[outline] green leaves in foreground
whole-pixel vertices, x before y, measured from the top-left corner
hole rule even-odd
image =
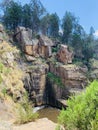
[[[77,96],[71,97],[68,101],[68,108],[66,110],[62,110],[60,113],[59,117],[58,118],[59,123],[63,125],[66,130],[98,130],[98,82],[96,81],[95,81],[91,83],[90,86],[87,87],[86,91]]]

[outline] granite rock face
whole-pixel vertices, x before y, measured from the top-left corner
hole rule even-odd
[[[73,52],[71,52],[68,50],[68,46],[66,45],[61,44],[59,51],[57,53],[57,60],[65,64],[72,63],[73,56]]]

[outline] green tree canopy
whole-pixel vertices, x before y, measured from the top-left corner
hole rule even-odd
[[[3,20],[5,25],[6,25],[6,27],[10,29],[14,29],[19,25],[21,25],[21,20],[22,12],[22,8],[20,4],[16,2],[11,1],[9,4],[9,6],[6,6],[4,12]]]
[[[56,38],[59,36],[59,24],[60,22],[59,18],[55,12],[54,14],[52,14],[50,15],[49,28],[49,36]]]
[[[34,32],[38,32],[40,27],[40,20],[42,16],[43,16],[46,11],[46,10],[40,1],[41,0],[31,0],[30,5],[31,5],[32,15],[31,17],[32,29]]]
[[[62,41],[67,44],[69,43],[71,39],[71,35],[73,31],[76,20],[76,17],[70,12],[66,12],[63,18],[62,22],[62,26],[63,34]]]
[[[31,22],[32,11],[30,5],[29,4],[25,4],[22,8],[22,24],[23,26],[31,28],[32,23]]]

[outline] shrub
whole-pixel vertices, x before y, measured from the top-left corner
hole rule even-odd
[[[87,87],[86,91],[77,96],[75,96],[71,97],[68,101],[68,106],[66,110],[63,109],[60,113],[59,117],[58,118],[59,123],[63,125],[66,130],[98,130],[98,83],[97,81],[93,81],[95,82],[91,83],[89,87]]]
[[[6,88],[4,88],[3,87],[2,92],[4,96],[4,98],[7,92]]]
[[[64,86],[60,77],[55,75],[52,73],[48,72],[47,77],[52,81],[59,86],[63,87]]]
[[[1,74],[4,68],[4,66],[1,62],[0,65],[0,72]]]
[[[28,100],[28,98],[27,94],[25,95],[24,96],[24,101],[23,101],[19,104],[17,104],[17,109],[16,107],[17,113],[17,119],[15,123],[19,124],[23,124],[28,122],[33,121],[38,118],[38,113],[33,113],[33,109],[32,106]]]
[[[28,104],[21,105],[23,104],[18,104],[18,114],[17,119],[15,123],[19,124],[23,124],[28,122],[33,121],[38,118],[38,113],[33,113],[33,110],[30,104],[26,103]]]

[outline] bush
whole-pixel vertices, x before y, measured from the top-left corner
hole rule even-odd
[[[31,104],[27,104],[21,105],[19,103],[18,108],[18,114],[17,119],[15,123],[20,124],[22,124],[33,121],[38,118],[38,113],[33,113],[33,110],[31,106],[29,105]]]
[[[64,108],[60,113],[59,117],[58,118],[59,123],[63,125],[66,130],[98,130],[98,83],[97,81],[93,81],[95,82],[91,83],[89,87],[87,87],[86,91],[77,96],[75,96],[71,97],[68,101],[68,107],[65,111]]]
[[[60,77],[53,74],[54,73],[48,72],[47,77],[56,84],[61,87],[65,87],[64,86]]]
[[[4,98],[7,92],[6,88],[4,88],[3,87],[2,92],[4,96]]]
[[[16,107],[17,113],[17,119],[15,123],[20,124],[22,124],[33,121],[38,118],[38,113],[33,113],[33,109],[32,106],[28,100],[28,98],[26,94],[24,97],[25,98],[24,101],[19,104],[17,104],[17,109]]]

